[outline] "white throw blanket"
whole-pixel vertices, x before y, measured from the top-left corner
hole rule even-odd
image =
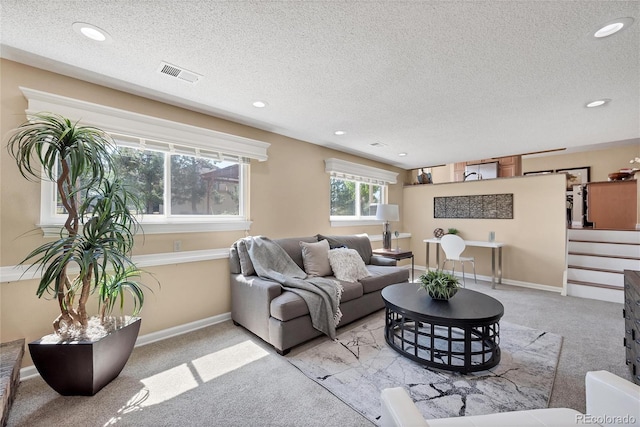
[[[248,237],[242,239],[257,275],[262,278],[272,280],[280,283],[283,289],[293,292],[305,300],[309,309],[313,327],[327,335],[333,340],[336,336],[336,327],[342,316],[339,305],[343,290],[342,285],[337,281],[320,277],[312,277],[307,275],[291,258],[282,247],[266,237]],[[243,250],[241,245],[236,245],[238,251]]]

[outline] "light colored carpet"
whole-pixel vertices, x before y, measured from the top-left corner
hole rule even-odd
[[[384,311],[369,317],[366,323],[354,329],[339,334],[336,341],[325,341],[318,345],[288,359],[294,366],[376,424],[380,417],[379,395],[383,388],[402,386],[408,391],[426,419],[483,414],[518,410],[546,408],[550,397],[562,341],[561,336],[505,322],[500,323],[500,335],[501,359],[500,364],[489,370],[466,375],[458,373],[431,370],[401,355],[386,344],[384,336]]]
[[[308,378],[262,341],[229,321],[167,340],[137,348],[120,376],[94,397],[63,397],[54,392],[39,377],[24,381],[19,385],[17,396],[9,415],[8,426],[49,427],[53,425],[96,426],[216,426],[225,427],[250,426],[369,426],[373,424],[318,384]],[[564,338],[549,407],[569,407],[583,412],[585,408],[584,378],[587,371],[605,369],[625,378],[632,378],[626,365],[623,345],[624,323],[621,304],[561,296],[555,293],[503,285],[494,290],[485,282],[474,283],[468,280],[467,288],[486,293],[501,301],[505,308],[504,321],[559,334]],[[223,349],[232,349],[238,344],[254,348],[254,360],[214,377],[210,374],[200,377],[194,361],[224,370],[225,362]],[[149,389],[151,394],[167,393],[152,405],[135,404],[135,397],[151,384],[148,379],[154,379],[165,386]],[[294,356],[326,340],[319,338],[291,350]],[[356,328],[369,320],[365,319],[340,328],[340,332]],[[191,384],[190,389],[181,384],[183,380]],[[163,376],[171,380],[160,381]]]

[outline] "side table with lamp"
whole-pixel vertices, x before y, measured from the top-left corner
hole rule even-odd
[[[376,219],[384,221],[383,224],[383,248],[373,250],[374,254],[398,260],[407,259],[411,258],[411,281],[414,282],[414,256],[411,250],[400,250],[399,248],[393,249],[392,246],[391,241],[392,240],[389,221],[399,221],[399,212],[398,205],[390,204],[377,204]]]

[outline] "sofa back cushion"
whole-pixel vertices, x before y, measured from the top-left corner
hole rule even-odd
[[[310,243],[317,242],[316,236],[309,236],[307,237],[300,237],[290,238],[274,239],[273,241],[283,248],[285,251],[302,270],[304,270],[304,264],[302,254],[302,249],[299,242],[305,242]]]
[[[346,247],[357,251],[366,265],[369,265],[373,254],[370,240],[367,234],[339,236],[334,235],[328,236],[317,234],[317,240],[327,240],[331,249],[342,247]]]

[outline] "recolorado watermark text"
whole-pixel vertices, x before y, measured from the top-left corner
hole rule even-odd
[[[577,414],[576,417],[576,424],[598,424],[602,425],[606,424],[609,425],[613,424],[618,425],[630,425],[636,423],[636,419],[634,416],[626,415],[598,415],[598,416],[586,414]]]

